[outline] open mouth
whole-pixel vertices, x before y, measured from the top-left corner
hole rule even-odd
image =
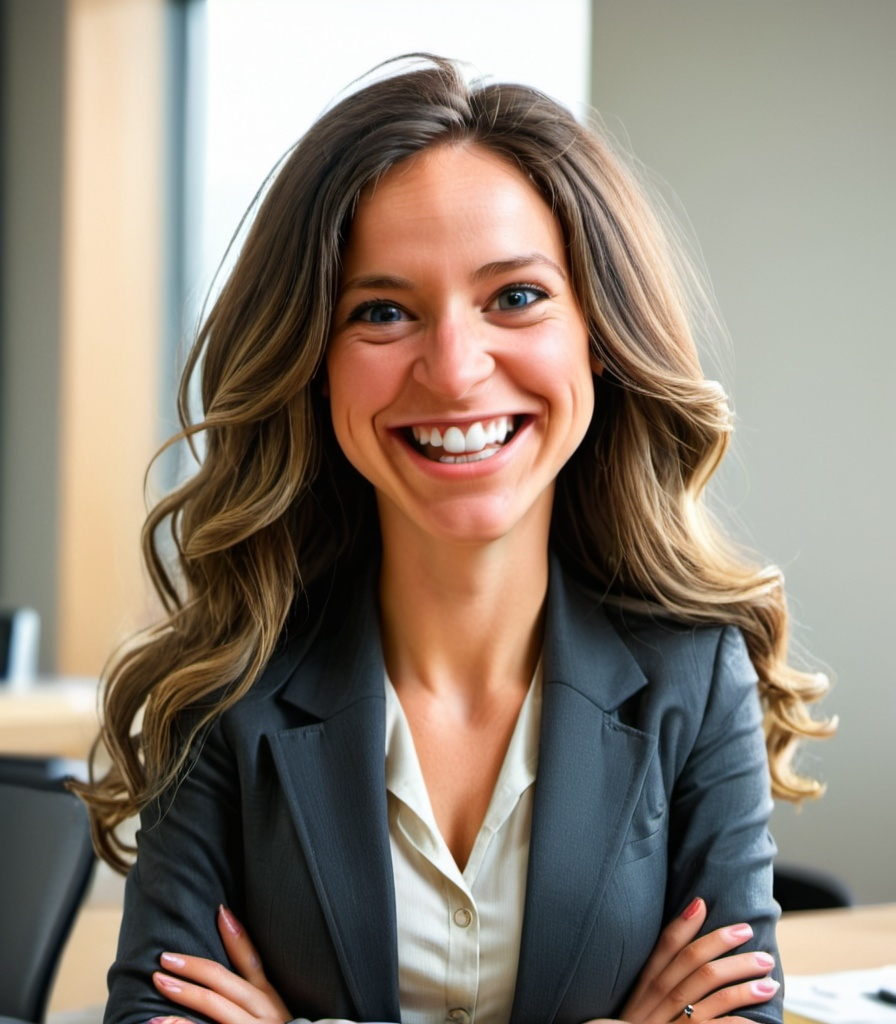
[[[514,437],[522,421],[522,417],[508,416],[499,416],[489,420],[476,421],[466,426],[456,425],[439,426],[433,425],[415,425],[407,429],[404,433],[413,448],[432,461],[443,463],[469,463],[487,459],[496,454]]]

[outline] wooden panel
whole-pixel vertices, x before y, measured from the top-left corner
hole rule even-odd
[[[139,531],[144,516],[143,475],[157,443],[157,374],[162,332],[162,273],[164,217],[164,0],[68,0],[63,216],[63,256],[61,484],[58,672],[77,675],[98,675],[113,646],[138,625],[147,602],[139,556]]]

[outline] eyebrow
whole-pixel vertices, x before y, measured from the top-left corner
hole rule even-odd
[[[563,269],[551,258],[539,252],[533,252],[528,254],[504,260],[489,262],[478,268],[471,274],[471,281],[476,282],[497,275],[535,265],[541,264],[549,266],[566,282],[567,276]]]
[[[562,267],[549,257],[539,252],[533,252],[504,260],[492,261],[477,268],[469,277],[473,283],[508,272],[539,264],[549,266],[566,282],[567,276]],[[415,286],[411,280],[397,276],[381,274],[357,277],[345,282],[340,290],[342,293],[352,290],[413,290]]]
[[[344,283],[340,291],[344,292],[355,289],[372,290],[387,289],[410,290],[414,288],[413,282],[408,279],[396,276],[379,274],[377,275],[357,277]]]

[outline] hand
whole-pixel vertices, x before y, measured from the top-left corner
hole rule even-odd
[[[227,954],[236,971],[230,971],[217,961],[168,952],[161,954],[160,961],[167,974],[161,971],[153,973],[153,982],[157,990],[168,999],[189,1010],[193,1010],[220,1024],[281,1024],[292,1019],[292,1015],[266,978],[259,957],[246,932],[231,912],[222,906],[218,912],[217,925]],[[154,1018],[148,1024],[191,1024],[183,1018],[172,1016]]]
[[[621,1020],[635,1024],[702,1024],[710,1019],[749,1023],[745,1018],[726,1016],[734,1010],[768,1001],[778,991],[779,982],[767,977],[775,965],[774,958],[763,951],[724,956],[753,936],[749,924],[737,924],[721,928],[701,937],[696,937],[706,918],[706,904],[698,897],[664,929],[641,973],[635,988],[621,1013]],[[685,1013],[685,1006],[693,1008],[690,1018]]]

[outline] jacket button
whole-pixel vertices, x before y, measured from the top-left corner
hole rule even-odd
[[[463,908],[456,910],[453,916],[454,921],[459,927],[464,928],[468,927],[472,920],[472,913],[466,908]]]
[[[471,1019],[470,1014],[465,1008],[457,1007],[448,1011],[447,1020],[451,1024],[470,1024]]]

